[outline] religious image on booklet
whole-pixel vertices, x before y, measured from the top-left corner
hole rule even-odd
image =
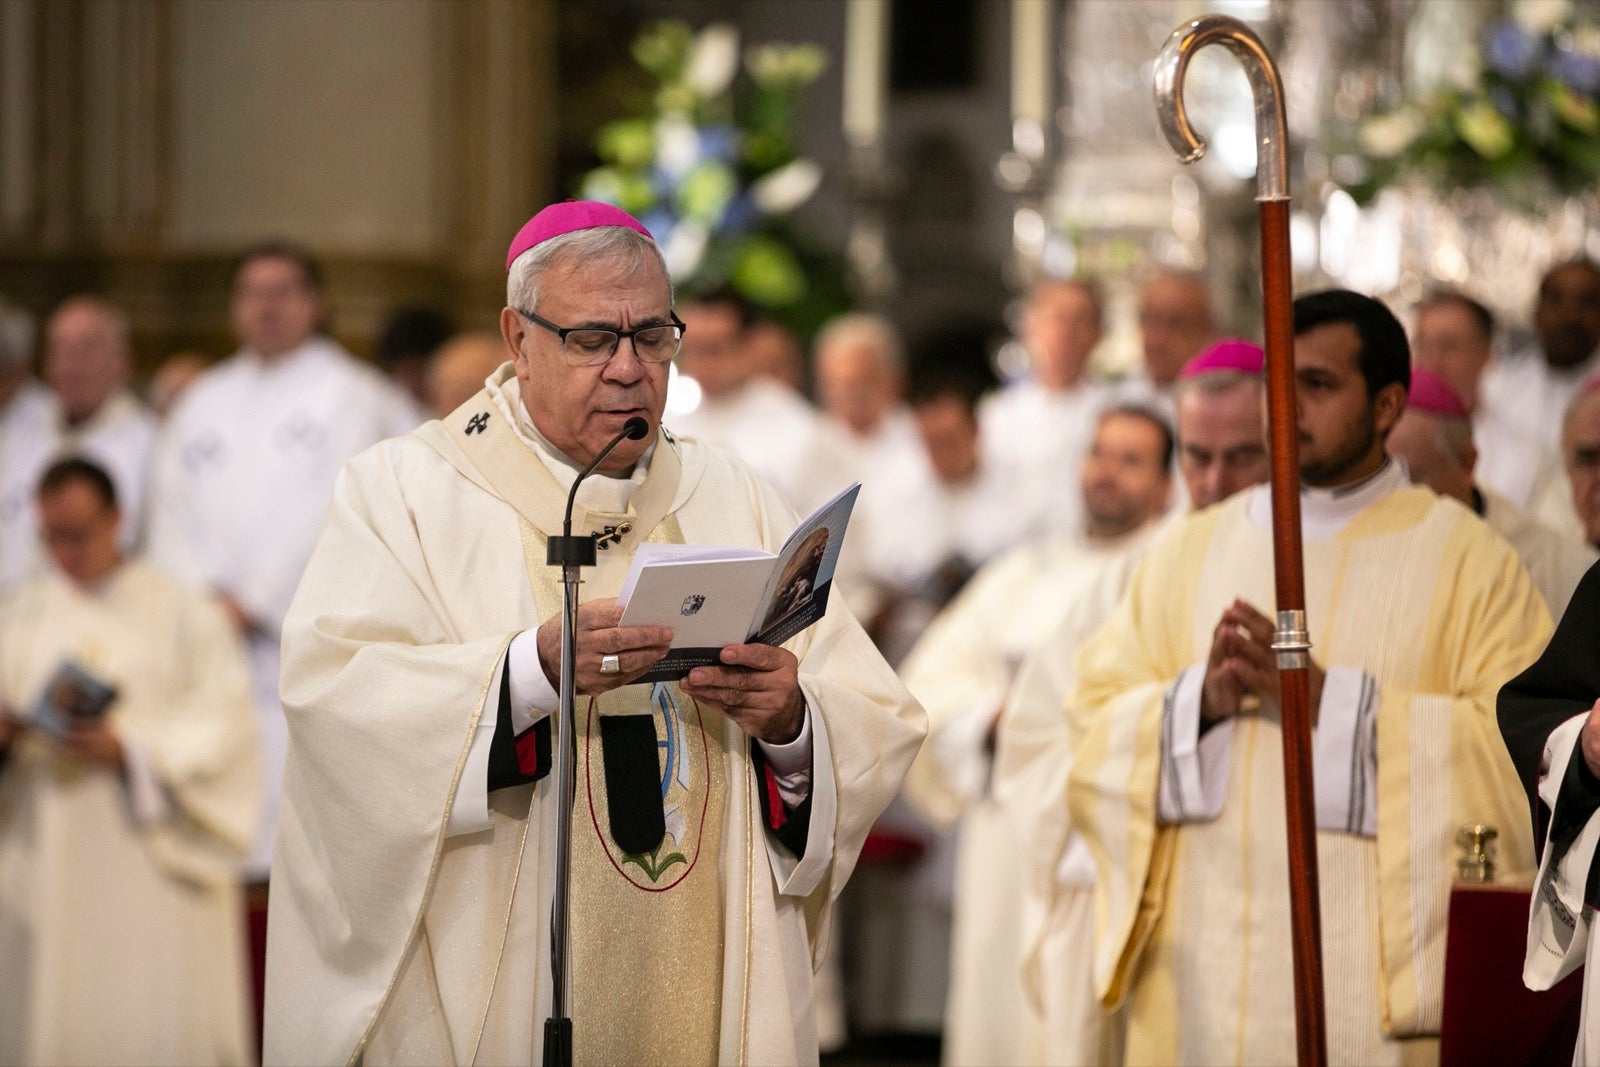
[[[636,682],[670,681],[682,678],[694,667],[715,664],[724,645],[744,643],[781,644],[819,620],[825,611],[844,536],[860,485],[854,482],[800,523],[776,555],[757,549],[692,545],[644,544],[637,551],[618,598],[624,609],[621,626],[656,625],[672,627],[675,639],[668,654]]]
[[[116,687],[97,676],[80,664],[70,659],[63,662],[49,679],[34,706],[31,717],[33,725],[57,737],[67,736],[75,720],[91,721],[103,717],[118,695]]]

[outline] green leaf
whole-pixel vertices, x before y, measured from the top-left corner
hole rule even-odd
[[[732,171],[724,164],[717,162],[706,162],[698,165],[689,171],[680,184],[675,197],[681,216],[705,223],[710,228],[714,228],[720,223],[728,205],[738,193],[738,183]]]
[[[688,51],[694,35],[687,23],[679,21],[660,21],[649,26],[635,38],[631,50],[634,58],[643,68],[660,79],[681,77],[687,62]]]
[[[807,284],[805,275],[797,258],[789,248],[772,237],[757,235],[746,239],[736,253],[730,277],[732,284],[747,298],[758,304],[769,307],[783,307],[794,304],[805,295]]]
[[[655,156],[655,140],[653,123],[643,119],[625,119],[609,123],[602,127],[596,136],[596,151],[604,161],[626,168],[638,168],[648,166]]]

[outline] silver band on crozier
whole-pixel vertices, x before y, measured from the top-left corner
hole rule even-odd
[[[601,658],[599,669],[599,673],[604,674],[617,674],[621,671],[619,655],[615,654],[604,654]]]

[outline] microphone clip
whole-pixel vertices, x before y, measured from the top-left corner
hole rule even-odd
[[[597,560],[595,536],[591,535],[578,535],[550,536],[547,541],[547,564],[554,566],[594,566]]]

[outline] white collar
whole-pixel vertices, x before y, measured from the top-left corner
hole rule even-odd
[[[1369,506],[1386,496],[1411,485],[1403,460],[1389,456],[1380,470],[1359,483],[1330,489],[1302,486],[1300,496],[1302,536],[1308,541],[1325,541],[1337,535],[1348,523]],[[1270,531],[1272,527],[1270,485],[1265,484],[1253,488],[1247,503],[1247,514],[1251,523],[1259,529]]]
[[[528,414],[513,376],[501,383],[492,376],[484,383],[490,399],[514,429],[519,439],[531,449],[564,490],[569,490],[583,467],[552,445],[537,428]],[[608,476],[588,478],[580,487],[577,500],[588,510],[615,514],[625,512],[633,494],[646,479],[657,438],[641,457],[627,478]]]

